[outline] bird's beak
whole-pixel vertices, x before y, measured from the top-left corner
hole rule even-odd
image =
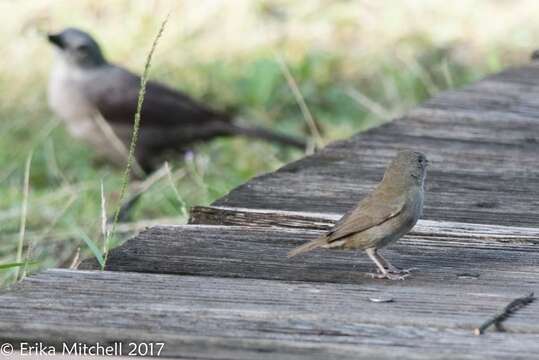
[[[63,48],[64,46],[64,42],[63,42],[61,34],[49,34],[47,35],[49,42],[50,42],[60,48]]]

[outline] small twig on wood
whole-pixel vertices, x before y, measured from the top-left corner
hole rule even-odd
[[[457,278],[462,279],[478,279],[480,276],[480,274],[476,273],[468,273],[464,272],[466,273],[461,273],[457,274]]]
[[[497,330],[502,330],[501,323],[517,311],[535,300],[534,294],[533,292],[528,295],[524,297],[518,298],[512,301],[506,306],[502,312],[490,318],[486,321],[479,327],[473,330],[475,335],[479,335],[483,334],[486,329],[494,324]]]
[[[369,301],[375,303],[389,303],[394,301],[394,299],[390,297],[383,297],[379,298],[369,298]]]

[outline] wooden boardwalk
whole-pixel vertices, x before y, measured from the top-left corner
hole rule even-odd
[[[193,208],[190,225],[151,227],[112,252],[105,272],[96,271],[96,261],[86,260],[78,270],[51,270],[32,276],[0,295],[0,342],[38,341],[59,346],[64,342],[102,343],[164,341],[163,355],[181,358],[214,359],[329,359],[333,358],[466,359],[539,358],[539,300],[524,307],[503,323],[506,332],[488,331],[482,336],[473,336],[473,330],[515,298],[539,290],[539,65],[532,64],[502,72],[460,90],[442,93],[394,122],[330,145],[320,152],[242,185],[209,207]],[[319,250],[288,260],[285,253],[294,247],[316,237],[373,188],[380,179],[386,165],[399,148],[412,148],[425,152],[431,161],[424,217],[409,235],[383,252],[399,266],[418,268],[406,281],[397,282],[371,279],[363,274],[375,268],[363,253]]]

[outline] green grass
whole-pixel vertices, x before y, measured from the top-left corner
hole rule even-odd
[[[327,143],[387,121],[442,90],[461,86],[512,63],[523,61],[539,36],[535,26],[523,29],[521,23],[536,13],[533,2],[520,2],[517,11],[508,12],[506,3],[477,2],[475,12],[506,15],[504,24],[493,25],[491,41],[477,35],[486,30],[470,20],[471,9],[451,6],[442,11],[436,6],[447,2],[435,0],[418,10],[405,0],[396,7],[393,2],[381,2],[372,7],[352,2],[336,2],[324,5],[311,1],[292,3],[276,1],[240,2],[233,7],[225,2],[216,10],[201,2],[178,3],[174,2],[120,1],[114,4],[85,0],[77,1],[35,1],[0,3],[4,21],[0,26],[0,38],[6,46],[0,64],[7,71],[0,79],[0,196],[0,283],[11,281],[26,257],[39,262],[27,264],[29,271],[55,266],[70,266],[80,247],[82,257],[95,256],[104,261],[102,218],[102,183],[107,215],[113,214],[121,194],[123,170],[97,162],[91,149],[71,138],[57,118],[48,110],[46,100],[46,75],[52,60],[52,51],[38,31],[72,25],[95,29],[94,34],[101,41],[108,57],[142,73],[148,49],[163,18],[171,11],[169,25],[153,58],[151,78],[164,81],[218,108],[234,109],[246,121],[296,135],[312,136],[305,117],[276,57],[284,59],[310,112],[320,127],[322,142]],[[183,223],[186,219],[186,209],[197,204],[208,204],[255,175],[270,171],[304,155],[299,151],[240,138],[224,138],[196,146],[191,153],[169,157],[169,170],[147,189],[134,210],[132,224],[118,224],[119,241],[151,223]],[[29,177],[28,206],[21,241],[25,163],[29,153],[33,153]],[[405,22],[401,16],[410,12],[432,25]],[[451,30],[468,25],[464,34]],[[21,257],[16,253],[22,240]]]

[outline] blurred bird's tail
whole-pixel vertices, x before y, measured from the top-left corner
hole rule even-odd
[[[277,143],[302,149],[306,149],[307,143],[302,140],[292,136],[282,134],[260,127],[251,127],[243,126],[235,124],[230,124],[232,127],[231,132],[235,134],[242,135],[248,137],[255,138]]]
[[[287,257],[289,258],[305,252],[311,251],[324,245],[327,243],[325,237],[321,237],[321,238],[311,241],[296,248],[287,253]]]

